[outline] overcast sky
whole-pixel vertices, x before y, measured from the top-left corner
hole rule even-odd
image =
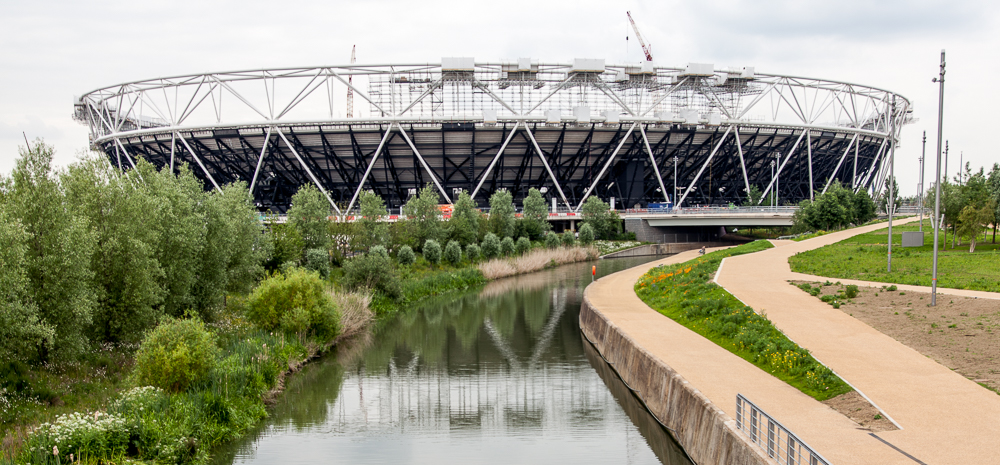
[[[1000,162],[991,123],[1000,111],[1000,86],[988,84],[1000,76],[1000,6],[993,2],[971,0],[933,1],[852,0],[828,1],[594,1],[562,2],[508,0],[503,2],[243,0],[237,1],[50,1],[0,0],[0,88],[3,92],[0,116],[0,173],[9,173],[25,138],[41,137],[56,147],[58,165],[69,164],[87,145],[87,129],[71,119],[73,98],[93,89],[126,81],[178,74],[285,66],[343,64],[349,61],[351,45],[357,44],[358,63],[437,62],[443,56],[472,56],[483,62],[528,57],[553,62],[567,62],[575,58],[603,58],[612,63],[643,60],[624,13],[631,9],[659,64],[679,67],[689,62],[715,63],[717,69],[732,66],[754,66],[760,72],[834,79],[885,88],[902,94],[915,103],[915,123],[904,127],[896,164],[902,195],[916,193],[921,132],[928,131],[928,158],[933,161],[936,134],[937,86],[930,80],[937,75],[940,49],[948,49],[948,69],[945,102],[945,138],[951,140],[950,174],[957,171],[959,152],[976,168]],[[928,165],[927,179],[933,178],[933,164]]]

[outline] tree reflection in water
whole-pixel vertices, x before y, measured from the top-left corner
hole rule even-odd
[[[269,422],[252,437],[217,452],[218,463],[314,463],[318,462],[369,463],[446,463],[472,461],[479,463],[602,462],[662,463],[681,464],[675,458],[684,455],[668,447],[670,437],[649,427],[650,417],[645,419],[612,392],[589,361],[579,333],[578,314],[584,288],[590,281],[590,262],[492,282],[481,290],[431,300],[376,327],[371,334],[340,345],[335,353],[293,375]],[[602,274],[634,266],[652,258],[599,262]]]

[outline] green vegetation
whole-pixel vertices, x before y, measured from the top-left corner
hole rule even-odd
[[[821,248],[795,255],[789,258],[792,271],[833,278],[850,279],[913,285],[930,286],[933,249],[932,231],[924,220],[925,243],[923,247],[901,248],[901,232],[918,230],[918,224],[910,223],[893,229],[893,273],[886,273],[887,243],[887,230],[880,230],[855,236]],[[939,251],[938,283],[940,287],[1000,292],[1000,282],[996,278],[1000,273],[1000,246],[993,244],[980,244],[974,253],[969,253],[965,250],[944,248]],[[952,232],[941,233],[942,247],[952,236]]]
[[[307,336],[323,340],[331,340],[338,333],[339,315],[331,298],[325,291],[323,281],[317,273],[298,268],[272,276],[262,282],[248,297],[246,307],[246,314],[249,320],[259,328],[270,331],[281,331],[289,335],[296,335],[301,339]]]
[[[134,374],[137,385],[157,387],[172,392],[186,391],[190,385],[202,381],[215,366],[217,348],[214,335],[206,329],[201,321],[188,319],[168,321],[160,324],[145,338],[136,354],[136,361]]]
[[[601,240],[593,242],[593,243],[598,249],[601,255],[605,255],[616,252],[636,247],[647,243],[632,240],[620,241],[608,241]]]
[[[794,228],[802,231],[811,230],[819,230],[840,229],[852,224],[860,225],[876,218],[876,207],[875,203],[863,188],[855,194],[837,181],[832,184],[826,192],[815,197],[813,201],[803,199],[793,217]]]
[[[610,240],[619,239],[622,222],[617,213],[611,210],[609,205],[595,196],[592,196],[587,199],[582,208],[584,220],[584,224],[590,225],[594,230],[595,238],[606,240]]]
[[[816,361],[808,352],[791,341],[764,316],[756,313],[722,288],[710,281],[723,259],[730,256],[756,252],[772,247],[768,241],[758,241],[733,248],[717,251],[678,265],[667,265],[654,268],[641,277],[634,289],[642,300],[656,310],[818,400],[824,400],[851,391],[850,387],[827,368]]]

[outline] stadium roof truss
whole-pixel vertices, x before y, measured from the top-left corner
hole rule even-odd
[[[579,59],[559,65],[524,59],[498,63],[476,63],[470,58],[443,58],[441,63],[327,66],[206,73],[129,82],[88,92],[75,102],[75,118],[89,126],[92,146],[102,151],[121,169],[134,168],[139,157],[171,170],[187,162],[209,189],[238,180],[247,182],[259,207],[283,211],[300,184],[316,184],[338,213],[354,208],[361,189],[373,189],[396,207],[423,184],[432,183],[447,203],[463,188],[479,199],[502,187],[521,199],[530,187],[550,187],[551,196],[565,208],[578,211],[588,196],[617,197],[627,206],[649,202],[675,202],[680,205],[742,202],[752,186],[793,202],[824,191],[836,180],[860,190],[882,185],[887,175],[886,159],[910,113],[910,101],[887,90],[839,81],[757,73],[751,68],[716,70],[712,65],[692,64],[680,69],[646,64],[605,65],[604,60]],[[348,87],[365,102],[352,118],[341,117]]]

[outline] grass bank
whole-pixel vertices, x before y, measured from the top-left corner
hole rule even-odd
[[[478,265],[478,269],[487,280],[491,280],[538,271],[543,269],[565,264],[596,259],[599,255],[598,249],[594,247],[576,246],[574,247],[561,247],[554,249],[536,248],[521,256],[489,260]]]
[[[773,247],[768,241],[756,241],[751,243],[719,251],[676,265],[666,265],[654,268],[642,276],[635,286],[636,293],[647,305],[812,397],[821,401],[851,391],[850,387],[830,370],[815,360],[807,351],[790,340],[767,319],[766,315],[760,315],[711,281],[721,262],[726,257],[756,252]]]
[[[925,246],[913,248],[902,248],[901,233],[905,231],[917,231],[919,226],[913,223],[893,228],[893,270],[890,274],[886,269],[888,235],[885,229],[851,237],[840,242],[789,257],[789,261],[792,271],[833,278],[861,280],[910,285],[930,286],[933,249],[933,232],[925,222]],[[1000,245],[986,242],[978,243],[974,253],[968,253],[968,246],[951,248],[952,234],[941,233],[943,248],[939,250],[938,287],[1000,292]]]

